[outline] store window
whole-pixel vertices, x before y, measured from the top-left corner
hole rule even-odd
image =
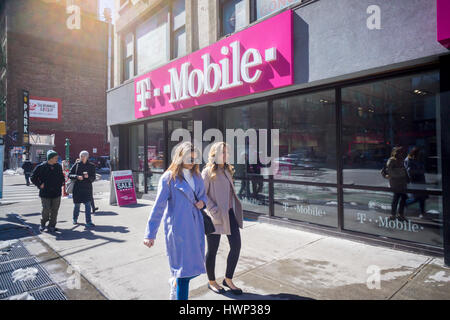
[[[263,214],[268,214],[269,209],[268,204],[269,197],[268,190],[268,183],[263,180],[268,178],[267,167],[263,165],[260,161],[259,139],[261,138],[260,129],[267,129],[268,109],[266,102],[262,102],[243,106],[225,109],[225,128],[234,130],[241,129],[248,136],[240,138],[234,137],[231,142],[225,137],[228,143],[232,142],[234,146],[232,154],[230,152],[235,170],[236,183],[235,187],[239,197],[242,201],[245,210]],[[257,137],[255,140],[250,137]]]
[[[421,179],[414,179],[408,187],[414,189],[441,190],[441,162],[440,129],[438,124],[440,111],[438,106],[439,82],[439,73],[436,71],[373,82],[366,84],[342,88],[343,142],[344,183],[366,186],[388,187],[390,182],[379,173],[389,158],[394,147],[401,147],[405,160],[408,154],[414,153],[414,158],[408,165],[420,167]]]
[[[438,246],[442,246],[442,198],[440,194],[442,188],[441,149],[440,142],[439,75],[438,71],[431,71],[342,88],[343,144],[344,184],[355,186],[344,190],[344,228],[384,236]],[[393,176],[385,178],[381,172],[392,154],[396,155],[395,168],[391,169]],[[391,191],[380,191],[362,190],[369,187],[389,187]]]
[[[126,34],[123,40],[123,50],[122,48],[123,56],[123,80],[125,81],[134,77],[134,58],[133,60],[134,53],[134,37],[133,33],[130,33]]]
[[[235,32],[245,27],[248,23],[247,19],[248,13],[248,9],[245,0],[220,0],[220,8],[221,30],[221,37]]]
[[[344,226],[346,230],[357,231],[380,236],[410,241],[440,247],[443,245],[442,197],[433,195],[423,196],[426,213],[423,217],[421,214],[421,206],[419,202],[413,203],[414,197],[422,197],[419,195],[408,194],[408,200],[411,204],[406,206],[405,211],[406,220],[396,219],[390,219],[392,211],[393,194],[389,192],[344,189]]]
[[[316,93],[301,95],[275,100],[273,104],[273,128],[279,130],[279,158],[274,159],[276,167],[274,174],[275,179],[291,180],[324,183],[336,183],[336,129],[335,90],[329,90]]]
[[[135,125],[130,127],[130,133],[129,156],[131,169],[133,172],[137,192],[145,192],[144,169],[144,125]]]
[[[327,187],[299,185],[284,183],[274,183],[274,214],[278,217],[334,227],[337,227],[338,222],[337,217],[337,188]]]
[[[147,124],[147,156],[148,162],[147,185],[147,192],[156,192],[158,182],[160,177],[165,169],[165,147],[164,130],[163,121],[155,121]]]
[[[251,0],[253,11],[253,21],[258,20],[268,15],[281,10],[292,4],[306,2],[305,0]]]

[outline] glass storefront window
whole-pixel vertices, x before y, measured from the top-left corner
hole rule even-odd
[[[135,125],[130,127],[130,140],[129,155],[131,170],[143,172],[144,170],[144,125]]]
[[[267,182],[262,181],[262,177],[249,180],[240,180],[236,179],[234,183],[235,189],[238,196],[241,201],[243,209],[244,210],[259,214],[268,215],[269,213],[269,188]]]
[[[335,94],[334,89],[321,92],[274,100],[273,105],[273,128],[279,130],[279,159],[274,159],[276,168],[273,178],[326,183],[336,183],[336,139]]]
[[[437,246],[443,246],[442,227],[443,227],[442,214],[442,196],[426,196],[422,198],[424,202],[425,210],[425,214],[421,217],[420,201],[413,203],[414,198],[419,197],[409,194],[404,212],[406,220],[396,219],[390,219],[392,210],[393,194],[388,192],[373,192],[369,191],[344,189],[344,225],[345,229],[410,241]]]
[[[337,227],[337,188],[299,185],[284,183],[274,183],[274,216],[313,223],[328,226]]]
[[[164,134],[163,121],[156,121],[158,122],[147,123],[147,147],[148,167],[149,173],[160,173],[164,172],[164,165],[165,161],[164,157],[165,153],[165,145]]]
[[[259,161],[260,157],[259,143],[260,134],[259,129],[267,129],[268,110],[266,102],[252,104],[245,106],[225,109],[225,128],[235,130],[242,129],[244,133],[248,133],[248,137],[244,139],[234,138],[234,152],[229,154],[235,169],[235,176],[242,178],[246,177],[254,179],[259,179],[263,177],[267,177],[264,166]],[[249,137],[256,137],[257,141],[250,142]],[[225,130],[223,139],[227,139]],[[232,142],[227,140],[228,144]]]
[[[156,197],[157,188],[159,179],[165,169],[165,149],[164,128],[163,121],[157,121],[155,122],[151,122],[147,124],[147,157],[148,161],[147,184],[147,192]]]
[[[440,120],[438,102],[437,98],[439,93],[439,75],[438,71],[434,71],[373,82],[366,84],[342,88],[343,141],[344,183],[367,186],[388,187],[389,183],[380,173],[390,156],[393,147],[403,147],[405,156],[416,148],[417,152],[412,161],[404,163],[407,170],[411,170],[407,166],[412,166],[420,171],[421,179],[414,179],[408,188],[441,190],[441,165],[440,128],[437,124]]]

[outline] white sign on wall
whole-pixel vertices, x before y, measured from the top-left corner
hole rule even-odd
[[[59,121],[61,113],[61,100],[59,99],[50,98],[30,97],[30,118],[42,120],[53,121]]]

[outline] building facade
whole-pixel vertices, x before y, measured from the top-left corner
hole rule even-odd
[[[200,135],[210,128],[218,128],[225,134],[228,129],[278,130],[279,154],[273,161],[278,169],[271,173],[264,164],[252,165],[246,160],[250,153],[262,154],[260,147],[245,145],[248,154],[237,155],[244,159],[243,164],[236,164],[235,185],[247,213],[263,220],[295,225],[379,243],[445,255],[449,264],[449,198],[445,191],[449,189],[449,90],[448,11],[444,0],[390,1],[349,0],[285,1],[248,0],[212,1],[120,1],[116,2],[118,18],[115,23],[114,87],[107,94],[108,121],[112,163],[115,169],[131,169],[135,175],[136,190],[147,197],[154,197],[158,180],[170,161],[170,153],[178,141],[172,141],[172,133],[179,128],[187,129],[195,137],[196,121],[201,121]],[[405,168],[414,164],[420,169],[421,179],[413,179],[408,185],[405,215],[407,220],[390,219],[393,199],[397,197],[381,173],[394,147],[400,147],[413,160],[404,162]]]
[[[55,135],[55,149],[64,158],[66,137],[70,140],[70,156],[73,162],[81,150],[88,150],[91,154],[100,156],[110,154],[107,139],[106,110],[107,43],[108,39],[107,23],[98,20],[97,1],[55,1],[33,0],[3,1],[2,22],[4,53],[6,64],[4,76],[4,94],[6,98],[6,114],[7,134],[5,138],[7,163],[20,163],[20,161],[11,162],[11,156],[22,158],[22,147],[27,143],[23,141],[23,117],[22,90],[29,91],[30,107],[29,130],[32,134]],[[73,5],[80,9],[78,18]],[[43,152],[43,148],[37,148],[37,152]],[[40,158],[32,155],[33,159]]]

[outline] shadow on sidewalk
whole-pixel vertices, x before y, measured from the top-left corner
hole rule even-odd
[[[232,291],[226,291],[223,295],[231,299],[238,300],[315,300],[315,299],[308,297],[301,296],[293,294],[281,293],[277,294],[273,294],[261,295],[262,294],[249,293],[243,292],[242,295],[235,295],[230,292]]]
[[[99,210],[101,211],[97,211],[92,215],[97,216],[114,216],[118,215],[118,213],[111,211],[103,211]]]

